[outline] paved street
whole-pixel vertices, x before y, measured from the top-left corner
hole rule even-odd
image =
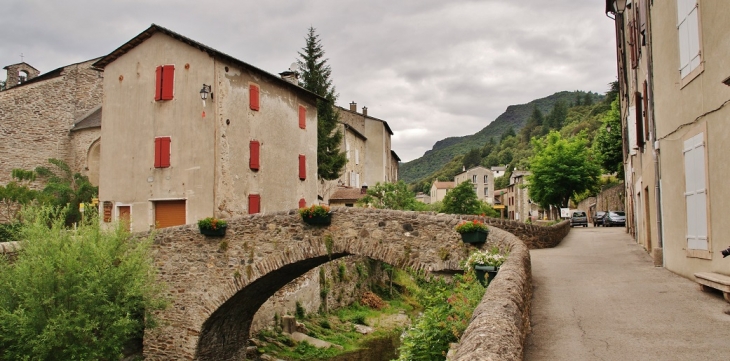
[[[527,340],[525,360],[623,360],[730,360],[730,315],[725,314],[730,308],[720,294],[702,293],[695,282],[676,275],[663,268],[654,267],[648,254],[625,233],[623,228],[574,228],[557,248],[531,251],[534,291],[532,315],[532,331]],[[730,270],[730,258],[726,263]]]

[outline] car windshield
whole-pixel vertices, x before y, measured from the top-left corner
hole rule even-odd
[[[596,213],[597,216],[601,216],[605,214],[605,212],[600,212],[600,211]]]
[[[615,216],[625,216],[625,213],[621,211],[617,212],[610,212],[610,215]]]
[[[574,212],[573,215],[573,217],[585,217],[585,212]]]

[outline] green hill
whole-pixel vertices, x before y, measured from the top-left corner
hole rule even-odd
[[[586,92],[580,91],[562,91],[544,98],[534,100],[526,104],[508,106],[506,111],[480,131],[472,135],[460,137],[450,137],[436,142],[431,150],[427,151],[422,157],[400,165],[399,178],[407,183],[416,182],[438,170],[455,157],[466,153],[473,148],[481,148],[491,137],[498,141],[502,134],[511,127],[517,132],[524,126],[535,105],[544,114],[549,113],[555,103],[562,100],[568,105],[573,104],[579,99],[585,96]],[[597,98],[602,96],[593,93]]]

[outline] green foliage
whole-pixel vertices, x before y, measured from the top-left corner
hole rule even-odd
[[[443,360],[449,348],[450,343],[457,342],[468,325],[474,310],[479,303],[485,291],[484,287],[478,283],[473,273],[462,276],[458,275],[454,276],[453,285],[440,279],[433,279],[428,282],[419,282],[421,290],[416,296],[425,308],[422,315],[412,327],[406,331],[403,337],[398,360],[402,361],[421,360]]]
[[[473,184],[470,182],[462,182],[453,189],[448,192],[444,198],[442,212],[452,214],[479,214],[481,207],[481,205],[473,188]]]
[[[499,267],[506,261],[509,254],[508,252],[502,252],[498,247],[494,246],[490,250],[484,251],[476,251],[472,253],[464,263],[464,268],[465,272],[469,272],[473,269],[475,265],[483,265],[488,266]]]
[[[480,205],[479,209],[477,213],[483,216],[490,217],[494,218],[499,217],[500,213],[492,207],[489,203],[482,201],[480,201]]]
[[[318,176],[323,179],[333,180],[339,177],[347,161],[345,152],[339,150],[343,135],[338,126],[339,113],[335,110],[337,95],[331,79],[331,69],[327,62],[323,48],[314,28],[309,27],[305,47],[298,53],[301,58],[297,60],[302,72],[300,85],[306,89],[325,98],[325,100],[318,100],[317,107],[317,129],[318,143],[317,150]]]
[[[11,223],[0,223],[0,242],[5,242],[20,241],[20,232],[22,225],[20,222],[15,222]]]
[[[511,172],[506,173],[501,177],[499,177],[494,179],[494,188],[495,190],[504,189],[508,187],[509,185]]]
[[[157,284],[150,249],[153,238],[133,239],[121,226],[109,231],[100,229],[98,217],[88,217],[73,231],[67,229],[62,219],[56,216],[62,212],[52,206],[25,210],[22,215],[25,222],[21,230],[23,250],[13,264],[0,263],[0,360],[120,360],[121,349],[128,340],[141,337],[143,330],[154,326],[154,312],[165,307],[161,286]]]
[[[473,220],[471,221],[461,221],[454,229],[459,233],[466,233],[473,232],[478,230],[487,231],[489,227],[482,222],[478,220]]]
[[[327,206],[317,205],[313,205],[307,208],[302,208],[298,210],[302,218],[322,217],[327,216],[330,212],[330,208]]]
[[[303,307],[299,301],[296,301],[295,306],[295,317],[300,320],[305,318],[306,314],[306,313]]]
[[[383,209],[406,210],[420,210],[426,206],[420,202],[416,201],[414,193],[409,190],[405,182],[401,181],[395,183],[382,183],[378,182],[374,187],[369,187],[366,196],[360,199],[356,204],[363,205],[369,205],[376,208]]]
[[[208,217],[198,221],[198,225],[199,229],[204,230],[217,230],[218,228],[222,228],[227,227],[227,222],[224,220],[219,219],[212,217]]]
[[[468,152],[464,155],[462,163],[465,169],[469,169],[471,168],[479,165],[481,160],[481,153],[480,149],[477,148],[473,148]]]
[[[621,180],[624,176],[623,167],[623,150],[620,114],[618,97],[616,97],[611,104],[611,109],[604,114],[601,125],[596,134],[593,144],[593,150],[600,165],[607,173],[612,173],[616,172]],[[607,131],[610,126],[611,132]]]
[[[529,190],[530,197],[537,202],[545,209],[550,205],[557,206],[568,206],[568,202],[571,196],[583,192],[597,184],[600,173],[600,169],[593,159],[591,152],[588,146],[588,142],[582,134],[571,139],[564,139],[558,132],[553,131],[543,140],[533,140],[534,155],[530,160],[532,174],[526,177],[530,185]]]

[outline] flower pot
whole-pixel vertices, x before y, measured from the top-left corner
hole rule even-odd
[[[460,233],[464,243],[485,243],[488,235],[488,231],[484,230],[475,230],[475,231]]]
[[[310,225],[321,226],[326,226],[331,224],[331,213],[329,213],[323,216],[317,215],[316,215],[309,217],[302,217],[303,221],[308,224]]]
[[[217,229],[200,229],[201,234],[205,235],[206,236],[220,237],[225,236],[226,232],[227,226],[220,226],[222,227],[217,227]]]
[[[487,287],[489,283],[493,280],[497,273],[498,273],[499,267],[482,265],[475,265],[474,267],[477,279],[484,287]]]

